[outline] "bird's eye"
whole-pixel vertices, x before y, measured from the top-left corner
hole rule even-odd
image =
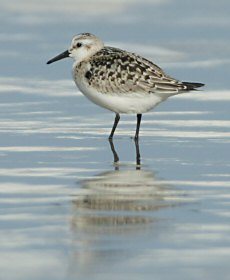
[[[77,43],[77,45],[76,45],[78,48],[82,46],[82,43]]]

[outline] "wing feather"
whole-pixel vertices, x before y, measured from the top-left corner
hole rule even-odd
[[[106,94],[112,94],[117,95],[121,94],[143,93],[147,94],[156,93],[177,93],[186,90],[186,86],[181,82],[172,78],[164,73],[162,69],[150,61],[134,54],[123,51],[119,49],[109,47],[105,47],[100,51],[90,58],[90,70],[91,74],[89,80],[89,84],[100,92]]]

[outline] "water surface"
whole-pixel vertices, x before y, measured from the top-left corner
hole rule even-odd
[[[32,2],[28,0],[21,0],[20,5],[15,0],[1,2],[1,20],[3,28],[0,33],[1,48],[0,99],[0,278],[5,280],[32,279],[154,279],[229,279],[230,241],[230,164],[229,159],[230,129],[229,108],[230,104],[229,79],[229,32],[230,22],[228,14],[230,4],[226,1],[166,1],[98,1],[97,5],[92,1],[47,1]],[[205,90],[171,98],[151,112],[144,115],[141,128],[139,146],[131,138],[135,131],[136,116],[122,116],[112,144],[107,139],[115,115],[88,102],[75,87],[70,75],[71,61],[67,60],[48,66],[44,63],[50,58],[66,49],[73,34],[87,31],[97,34],[109,44],[142,54],[162,66],[168,74],[184,80],[202,82],[206,84]],[[140,153],[140,164],[136,162],[138,148]],[[113,163],[117,155],[120,162]]]

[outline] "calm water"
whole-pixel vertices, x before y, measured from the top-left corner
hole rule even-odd
[[[180,0],[150,1],[91,1],[30,1],[2,0],[0,6],[0,40],[1,44],[0,55],[1,64],[0,75],[0,279],[8,280],[125,279],[230,279],[230,121],[229,115],[230,101],[230,74],[229,1],[184,1]],[[96,33],[109,44],[140,53],[159,64],[170,74],[183,80],[204,82],[206,86],[204,91],[173,97],[143,117],[139,148],[131,138],[135,131],[136,116],[122,116],[112,145],[107,140],[113,121],[114,115],[88,102],[75,87],[70,74],[72,60],[66,60],[47,67],[46,61],[67,48],[74,33],[87,32]],[[136,165],[136,149],[141,153],[141,165]],[[114,155],[119,157],[120,161],[114,165]]]

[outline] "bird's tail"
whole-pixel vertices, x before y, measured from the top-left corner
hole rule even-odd
[[[188,82],[183,82],[183,84],[186,88],[186,90],[196,90],[196,89],[204,86],[204,84],[202,83]]]

